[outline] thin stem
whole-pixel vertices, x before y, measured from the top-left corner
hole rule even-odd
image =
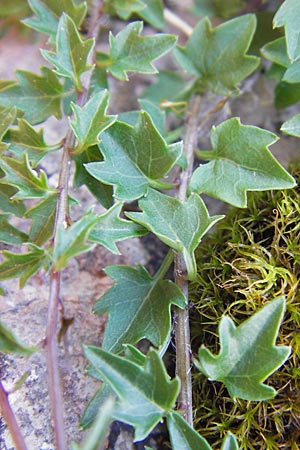
[[[192,405],[192,382],[191,380],[190,343],[189,313],[188,306],[184,309],[176,308],[176,319],[175,323],[176,343],[176,370],[181,382],[181,388],[178,401],[178,408],[183,411],[183,414],[188,423],[192,426],[193,422]],[[187,115],[185,136],[184,141],[184,150],[187,160],[187,169],[181,172],[181,178],[178,193],[178,199],[183,202],[186,200],[189,181],[193,170],[194,152],[197,142],[198,117],[200,111],[201,97],[195,94],[190,103]],[[188,282],[186,278],[187,272],[186,265],[181,253],[176,252],[174,262],[175,282],[181,288],[188,301]]]
[[[8,427],[13,440],[15,445],[15,450],[28,450],[23,436],[14,414],[9,403],[8,395],[0,380],[0,408],[1,414]]]
[[[168,271],[170,267],[173,262],[174,258],[173,250],[170,249],[168,252],[159,268],[154,277],[157,280],[161,279],[165,276]]]
[[[64,405],[60,379],[57,337],[58,311],[61,303],[60,296],[61,273],[52,268],[50,272],[50,285],[46,334],[46,345],[49,393],[52,420],[54,427],[56,450],[67,450],[67,441],[64,422]],[[59,228],[68,228],[68,197],[70,170],[72,159],[72,153],[75,147],[76,140],[73,132],[70,127],[66,136],[64,144],[59,176],[58,187],[58,197],[55,221],[53,235],[53,244],[56,245]],[[100,18],[102,7],[102,1],[96,1],[94,7],[94,14],[92,14],[93,19],[87,36],[96,38],[98,34],[100,25]],[[90,74],[85,79],[85,85],[83,89],[78,95],[77,104],[81,106],[86,103],[88,96],[88,89],[90,81]],[[92,61],[95,55],[90,55]]]
[[[167,22],[171,25],[175,27],[189,37],[192,33],[193,31],[193,27],[192,27],[186,22],[177,15],[167,8],[164,8],[164,17],[166,21]]]

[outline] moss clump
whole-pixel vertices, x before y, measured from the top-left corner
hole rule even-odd
[[[268,300],[284,294],[287,300],[287,309],[277,342],[278,345],[292,345],[292,353],[288,361],[266,381],[279,392],[273,400],[260,402],[234,401],[230,398],[223,384],[209,381],[199,372],[194,372],[193,385],[195,412],[195,428],[213,444],[218,448],[224,434],[229,430],[236,434],[242,450],[300,450],[300,293],[298,285],[300,278],[300,189],[299,185],[292,190],[257,193],[250,196],[248,209],[231,209],[214,234],[210,235],[199,248],[197,257],[198,267],[198,275],[190,290],[191,300],[194,304],[191,314],[191,326],[192,348],[195,354],[201,344],[205,344],[211,351],[218,352],[217,326],[223,314],[230,315],[237,325],[262,307]],[[300,168],[292,173],[298,181],[300,178]]]

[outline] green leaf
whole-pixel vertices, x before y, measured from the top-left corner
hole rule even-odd
[[[299,83],[300,81],[300,61],[296,61],[288,68],[283,77],[283,81],[285,81],[288,83]]]
[[[129,424],[133,425],[135,429],[135,441],[143,440],[168,411],[173,407],[179,391],[179,379],[170,380],[162,361],[156,351],[150,349],[143,367],[118,356],[106,352],[99,348],[90,346],[85,348],[85,354],[88,359],[97,370],[102,379],[110,385],[120,400],[116,407],[114,414],[115,418]]]
[[[212,450],[212,449],[206,440],[191,427],[186,421],[178,412],[172,411],[167,416],[167,424],[169,432],[173,450]]]
[[[228,94],[228,92],[236,90],[238,84],[256,69],[259,63],[259,57],[245,55],[248,49],[255,31],[256,23],[256,19],[254,15],[247,14],[224,23],[213,29],[208,18],[202,19],[195,28],[185,47],[178,46],[175,50],[175,55],[179,63],[185,70],[198,78],[202,85],[220,94]]]
[[[28,71],[20,70],[15,71],[18,83],[12,83],[0,88],[0,104],[9,107],[14,106],[19,110],[24,111],[24,118],[33,124],[42,122],[53,114],[57,119],[61,118],[61,112],[60,105],[63,94],[63,88],[54,72],[46,67],[41,67],[41,76]]]
[[[97,219],[95,214],[89,212],[84,215],[76,222],[69,227],[65,229],[62,227],[58,227],[57,239],[53,251],[53,259],[55,270],[59,271],[62,268],[67,265],[68,260],[73,257],[88,250],[92,246],[87,243],[88,234]]]
[[[77,144],[74,153],[77,154],[82,152],[90,146],[100,143],[99,134],[111,126],[116,121],[116,116],[108,116],[106,115],[109,99],[109,93],[106,89],[98,92],[82,107],[76,105],[72,102],[71,106],[74,113],[74,120],[69,121],[71,126],[77,139]]]
[[[143,0],[144,5],[146,5],[146,7],[137,11],[137,15],[141,17],[143,20],[147,22],[155,28],[159,29],[157,30],[161,30],[165,27],[164,12],[164,6],[162,0]]]
[[[96,162],[88,164],[85,166],[89,173],[97,179],[105,183],[115,185],[115,196],[121,200],[133,200],[138,198],[147,193],[149,186],[165,188],[171,186],[158,180],[165,177],[170,170],[175,164],[182,153],[182,143],[177,143],[172,145],[168,145],[155,127],[149,115],[145,112],[141,112],[134,127],[125,123],[118,121],[102,134],[100,148],[104,158],[104,162]]]
[[[118,202],[103,214],[99,216],[88,237],[89,241],[97,243],[104,246],[112,253],[120,255],[119,250],[115,243],[129,238],[144,236],[147,232],[147,230],[134,222],[126,220],[120,218],[120,214],[122,210],[123,203]]]
[[[165,34],[159,34],[152,36],[142,37],[140,34],[143,28],[143,22],[134,22],[129,24],[120,32],[116,36],[110,35],[110,52],[107,70],[115,77],[121,80],[128,80],[127,72],[135,72],[149,74],[158,72],[151,62],[167,53],[176,44],[176,36]]]
[[[98,450],[104,443],[104,441],[107,436],[109,430],[109,426],[111,422],[114,408],[114,401],[112,398],[108,398],[101,406],[98,413],[92,428],[87,437],[83,445],[71,444],[71,450]]]
[[[13,2],[10,0],[1,0],[0,9],[0,18],[12,16],[14,19],[22,17],[29,13],[29,8],[26,0],[14,0]]]
[[[25,217],[32,219],[31,227],[29,234],[29,241],[39,246],[43,244],[52,236],[53,232],[53,228],[55,219],[57,202],[58,195],[59,194],[55,193],[48,196],[36,205],[25,212]]]
[[[239,207],[247,207],[247,191],[259,191],[273,189],[285,189],[295,186],[295,181],[277,161],[268,149],[269,145],[277,141],[277,137],[273,133],[256,127],[241,124],[239,118],[232,118],[212,128],[211,137],[212,151],[198,153],[212,160],[208,164],[201,165],[196,169],[191,179],[190,190],[194,192],[204,193]]]
[[[28,18],[23,21],[26,25],[42,33],[49,35],[50,37],[49,41],[54,44],[60,17],[63,13],[67,14],[75,23],[78,28],[80,27],[86,15],[87,10],[87,6],[86,2],[75,2],[72,0],[59,0],[61,1],[53,0],[28,0],[29,6],[36,15],[35,17]]]
[[[172,248],[182,253],[187,267],[188,275],[188,279],[194,279],[197,273],[196,263],[194,253],[202,238],[205,234],[222,216],[210,216],[203,201],[197,194],[193,194],[183,203],[177,199],[150,189],[146,197],[139,200],[139,205],[143,212],[141,213],[126,213],[127,216],[151,231],[162,241]]]
[[[7,327],[3,322],[0,322],[0,352],[5,353],[11,352],[20,354],[24,354],[26,355],[31,354],[37,350],[36,348],[30,347],[25,346]]]
[[[6,143],[1,142],[8,128],[13,122],[15,118],[16,114],[16,112],[15,107],[11,106],[11,107],[0,106],[0,153],[5,150],[7,147]]]
[[[140,0],[104,0],[104,11],[106,11],[110,14],[117,14],[120,18],[124,20],[128,20],[132,14],[137,12],[145,8],[145,4],[144,1]]]
[[[123,344],[134,344],[143,338],[147,338],[151,343],[157,347],[163,345],[171,330],[171,305],[174,304],[181,308],[185,308],[186,300],[179,287],[169,280],[163,280],[159,277],[151,277],[144,267],[140,267],[134,268],[120,265],[106,267],[105,272],[115,281],[115,285],[106,293],[101,297],[94,307],[94,312],[98,314],[109,313],[109,318],[107,323],[102,346],[104,350],[118,353],[124,350]]]
[[[27,242],[28,238],[27,234],[24,233],[10,224],[9,221],[11,214],[7,213],[0,213],[0,242],[3,242],[7,244],[14,245],[23,244],[21,243]]]
[[[177,100],[181,100],[181,97],[183,90],[187,84],[179,73],[170,71],[166,71],[162,70],[156,76],[157,82],[152,84],[147,88],[143,91],[142,97],[147,99],[156,104],[160,105],[163,101],[176,102]]]
[[[291,65],[287,53],[286,45],[286,41],[284,37],[281,37],[265,45],[261,50],[262,55],[267,59],[283,67],[287,68]]]
[[[43,57],[56,68],[55,72],[61,76],[72,79],[78,91],[82,89],[80,78],[82,74],[92,67],[87,62],[89,55],[94,46],[94,40],[90,39],[82,40],[72,19],[67,15],[64,12],[59,21],[56,40],[56,52],[44,50],[41,50]]]
[[[0,178],[0,182],[17,188],[18,192],[13,195],[12,199],[25,199],[43,197],[47,196],[51,192],[56,192],[56,189],[49,188],[46,175],[41,169],[39,178],[36,172],[31,168],[27,154],[24,154],[21,161],[11,157],[3,157],[0,161],[0,167],[5,173],[5,177]]]
[[[210,379],[220,381],[224,383],[233,399],[238,398],[254,401],[261,401],[273,398],[277,394],[273,387],[266,385],[262,382],[284,363],[290,354],[291,348],[286,346],[276,346],[275,343],[285,308],[285,297],[279,297],[265,305],[262,309],[240,325],[236,327],[230,317],[226,316],[222,318],[219,326],[220,346],[220,351],[219,355],[213,355],[208,349],[203,346],[199,349],[199,361],[195,361],[195,366]]]
[[[279,27],[283,26],[285,28],[285,32],[287,44],[287,49],[290,60],[293,62],[299,59],[300,55],[300,31],[299,27],[300,11],[300,4],[298,0],[285,0],[278,10],[274,17],[273,21],[274,27]]]
[[[300,83],[294,84],[290,84],[285,82],[281,82],[276,86],[275,91],[275,106],[278,108],[285,108],[294,104],[300,100]]]
[[[223,0],[194,0],[194,5],[193,12],[201,16],[218,17],[225,19],[227,19],[233,16],[238,14],[238,13],[245,8],[245,2],[241,0],[226,0],[226,2]]]
[[[56,151],[61,147],[61,143],[49,146],[45,143],[43,133],[43,129],[36,131],[27,121],[22,119],[18,119],[18,129],[11,129],[6,133],[5,140],[10,143],[9,150],[15,153],[16,155],[21,156],[26,152],[31,163],[36,166],[41,159],[47,154],[52,151]]]
[[[13,198],[15,194],[18,191],[14,187],[0,183],[0,208],[3,212],[7,212],[12,213],[18,217],[22,217],[26,210],[26,208],[23,202],[19,200],[17,200]],[[0,175],[2,172],[0,168],[0,170]]]
[[[103,159],[98,146],[93,146],[88,148],[84,151],[78,155],[74,156],[76,171],[75,169],[74,182],[74,187],[77,188],[82,185],[85,184],[90,191],[102,205],[106,208],[110,208],[113,203],[113,191],[112,186],[107,185],[102,183],[94,178],[87,170],[86,164],[92,162],[98,162]]]
[[[300,114],[296,114],[286,121],[285,121],[281,127],[281,131],[282,131],[287,134],[292,136],[299,137],[300,139]]]
[[[232,433],[228,432],[223,441],[221,448],[221,450],[239,450],[239,449],[237,441],[235,437]]]
[[[33,244],[27,244],[28,248],[32,251],[27,252],[29,253],[18,254],[10,252],[4,250],[1,254],[5,257],[5,261],[0,265],[0,281],[5,280],[11,278],[20,278],[19,280],[20,288],[23,288],[29,278],[31,277],[43,267],[49,263],[49,257],[42,248],[40,248]]]

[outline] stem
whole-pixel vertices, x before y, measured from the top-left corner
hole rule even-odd
[[[175,27],[189,37],[192,33],[193,31],[193,27],[192,27],[186,22],[177,15],[167,8],[164,8],[164,17],[166,21],[167,22],[171,25]]]
[[[0,380],[0,408],[1,414],[8,427],[13,440],[15,445],[16,450],[28,450],[23,436],[20,429],[13,411],[12,410],[9,402],[8,395]]]
[[[183,411],[183,416],[192,427],[193,422],[192,405],[192,382],[191,380],[190,343],[189,313],[188,306],[184,309],[176,308],[176,319],[175,323],[176,343],[176,370],[181,382],[181,387],[178,402],[178,408]],[[186,124],[186,129],[184,141],[184,150],[187,160],[187,169],[181,172],[181,179],[178,191],[178,199],[183,202],[186,200],[189,181],[193,170],[194,154],[194,149],[196,148],[197,140],[198,118],[200,109],[201,99],[200,95],[195,95],[191,100],[188,110]],[[188,302],[188,282],[186,278],[187,270],[182,254],[178,252],[175,252],[174,270],[176,283],[183,292]]]
[[[174,256],[173,251],[171,248],[168,252],[159,268],[154,277],[156,280],[163,279],[166,274],[168,271],[174,259]]]
[[[46,334],[46,345],[48,376],[49,393],[51,413],[54,429],[56,450],[67,450],[67,441],[64,422],[64,405],[60,379],[57,337],[58,313],[61,302],[60,297],[61,271],[56,271],[53,267],[50,271],[50,285]],[[61,227],[68,228],[68,195],[70,170],[72,159],[72,151],[74,150],[76,141],[73,131],[70,127],[66,136],[60,168],[58,186],[58,197],[55,221],[53,235],[53,241],[54,247],[57,240],[58,231]],[[96,38],[98,34],[100,25],[100,18],[102,7],[102,1],[95,1],[93,18],[87,36]],[[85,79],[85,86],[82,91],[78,95],[77,104],[81,106],[86,103],[88,96],[88,89],[90,81],[90,74]],[[96,58],[92,54],[91,59]],[[25,446],[21,448],[25,450]]]

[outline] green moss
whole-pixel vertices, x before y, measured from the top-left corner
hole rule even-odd
[[[287,300],[287,308],[277,344],[292,345],[292,354],[287,363],[266,381],[279,392],[274,400],[261,402],[233,401],[222,383],[210,382],[199,372],[194,373],[193,382],[195,413],[195,428],[213,444],[218,448],[225,432],[229,430],[235,433],[243,450],[271,450],[275,449],[296,450],[300,449],[300,295],[298,284],[300,279],[300,185],[292,190],[257,193],[250,196],[248,209],[230,209],[226,218],[220,222],[218,229],[200,245],[197,256],[198,272],[197,280],[191,284],[190,296],[194,306],[191,312],[191,326],[192,348],[195,354],[202,342],[214,352],[218,352],[217,326],[223,314],[230,315],[237,325],[263,306],[268,300],[280,295],[285,295]],[[296,179],[300,179],[300,168],[293,173]]]

